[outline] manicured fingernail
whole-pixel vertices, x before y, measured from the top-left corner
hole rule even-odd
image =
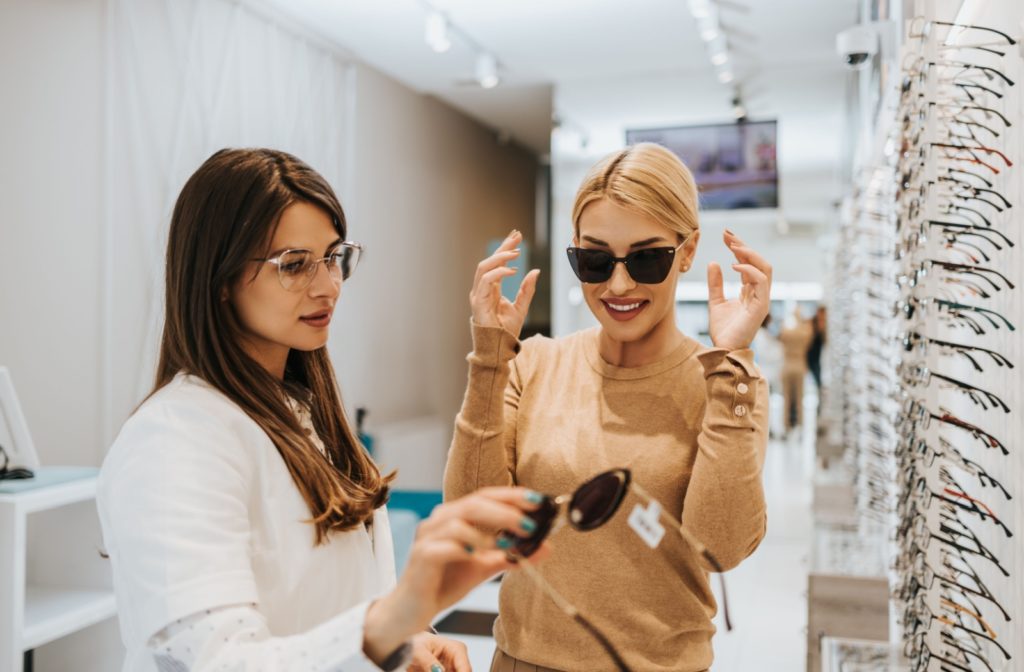
[[[524,497],[527,501],[535,504],[539,504],[543,502],[544,498],[544,495],[538,492],[531,490],[527,490]]]
[[[467,553],[471,554],[475,551],[474,550],[473,546],[467,544],[463,546]]]
[[[520,522],[521,529],[529,533],[536,531],[537,524],[534,520],[528,517],[524,517]]]
[[[510,538],[503,536],[497,538],[496,543],[497,548],[504,550],[506,550],[512,546],[513,542]]]
[[[725,233],[735,236],[736,234],[730,230],[729,229],[725,229]]]
[[[513,229],[510,233],[508,237],[510,238],[514,237],[519,233],[518,229]]]
[[[431,667],[431,672],[444,672],[444,669],[438,664],[433,664]]]

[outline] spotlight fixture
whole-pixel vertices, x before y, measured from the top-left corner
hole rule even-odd
[[[480,52],[476,59],[475,76],[477,81],[482,88],[489,89],[496,87],[500,82],[497,62],[494,56],[486,52]]]
[[[713,65],[718,66],[723,66],[728,62],[729,58],[727,51],[721,51],[716,53],[711,56],[711,61]]]
[[[429,47],[436,53],[444,53],[450,50],[452,44],[449,34],[449,28],[447,19],[439,11],[432,11],[427,15],[425,30],[425,40]]]
[[[709,17],[712,10],[710,0],[689,0],[689,9],[694,18],[701,19]]]
[[[739,124],[747,120],[747,112],[742,100],[741,96],[738,89],[731,102],[732,104],[732,115]]]

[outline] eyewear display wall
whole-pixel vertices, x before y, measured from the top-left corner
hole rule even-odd
[[[843,439],[854,455],[860,526],[865,534],[880,530],[891,545],[891,585],[901,650],[911,670],[1014,670],[1020,665],[1024,650],[1020,619],[1024,617],[1024,545],[1019,534],[1024,515],[1019,503],[1024,487],[1024,457],[1018,439],[1024,435],[1024,390],[1016,371],[1024,346],[1017,333],[1024,307],[1021,293],[1024,180],[1017,165],[1024,152],[1024,95],[1019,84],[1024,73],[1020,38],[1024,7],[1016,2],[992,0],[971,13],[934,0],[911,3],[919,14],[906,22],[892,95],[879,106],[892,122],[879,124],[885,146],[892,150],[857,174],[858,189],[845,214],[837,263],[833,339],[843,397]]]

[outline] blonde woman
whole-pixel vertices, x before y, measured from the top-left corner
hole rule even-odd
[[[750,344],[769,309],[770,265],[729,230],[723,235],[744,285],[738,299],[724,298],[722,271],[716,263],[708,267],[710,333],[715,347],[706,349],[676,326],[675,285],[690,270],[699,241],[698,196],[692,174],[672,153],[654,144],[638,144],[605,157],[587,175],[574,200],[572,246],[566,251],[599,327],[556,339],[536,337],[520,343],[518,337],[537,282],[537,270],[526,274],[515,302],[501,298],[499,286],[523,238],[514,231],[492,256],[479,263],[471,296],[473,345],[468,386],[446,467],[445,496],[451,500],[486,486],[515,484],[553,495],[569,493],[594,474],[616,467],[630,468],[633,479],[717,559],[722,571],[736,566],[756,548],[765,533],[766,517],[761,475],[767,440],[767,385],[754,364]],[[552,553],[538,572],[606,635],[631,668],[642,672],[698,672],[711,667],[716,601],[708,583],[711,566],[677,535],[667,535],[652,549],[629,524],[628,504],[599,529],[584,533],[566,529],[552,538]],[[622,667],[523,573],[516,572],[503,578],[492,671],[608,670]]]

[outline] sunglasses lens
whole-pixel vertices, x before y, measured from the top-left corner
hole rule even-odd
[[[570,263],[577,277],[584,283],[599,283],[607,281],[612,275],[614,265],[613,256],[605,251],[575,247],[570,247],[567,251]]]
[[[569,512],[570,523],[576,530],[585,531],[594,529],[604,524],[614,514],[624,498],[629,480],[629,473],[624,470],[614,470],[600,474],[584,484],[575,492],[570,503]]]
[[[630,274],[636,282],[644,284],[657,284],[664,281],[672,267],[672,263],[675,256],[673,248],[655,248],[635,252],[627,257],[627,267]]]
[[[558,510],[551,498],[545,497],[539,508],[526,514],[537,524],[535,531],[526,537],[520,537],[505,530],[498,535],[513,543],[509,549],[517,555],[525,558],[530,556],[537,551],[544,540],[550,532]]]

